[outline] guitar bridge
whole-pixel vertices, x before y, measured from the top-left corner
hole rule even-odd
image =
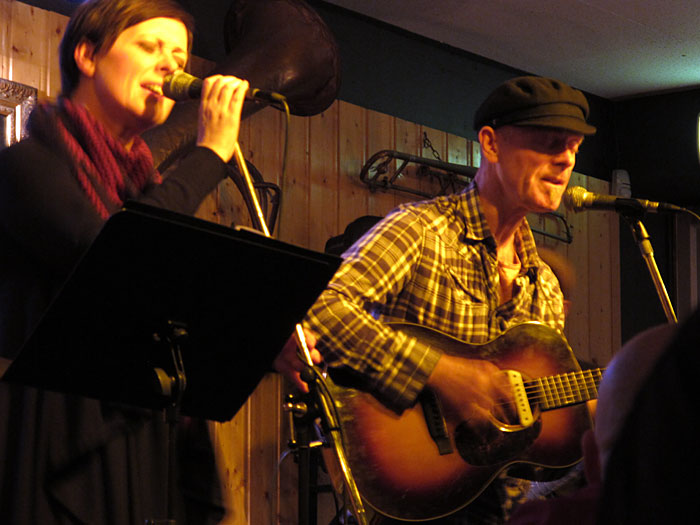
[[[524,427],[529,427],[534,423],[534,419],[529,401],[521,373],[514,370],[507,370],[506,374],[513,393],[517,416],[521,425]]]

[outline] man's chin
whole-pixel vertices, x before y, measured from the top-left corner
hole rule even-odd
[[[553,200],[547,202],[540,202],[536,204],[533,208],[533,213],[548,213],[555,212],[560,206],[561,198]]]

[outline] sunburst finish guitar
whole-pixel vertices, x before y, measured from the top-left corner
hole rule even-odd
[[[450,514],[470,503],[505,468],[517,463],[559,468],[571,466],[581,459],[580,439],[585,430],[591,427],[591,419],[584,402],[596,398],[602,369],[581,371],[569,345],[559,332],[539,323],[525,323],[514,327],[495,340],[482,345],[468,344],[441,333],[416,325],[401,323],[392,326],[450,354],[489,360],[501,370],[511,386],[517,412],[510,415],[508,421],[495,417],[477,424],[464,421],[444,409],[434,395],[427,395],[413,407],[399,415],[387,409],[368,393],[331,383],[331,391],[339,413],[348,463],[363,499],[381,514],[403,520],[421,521]]]

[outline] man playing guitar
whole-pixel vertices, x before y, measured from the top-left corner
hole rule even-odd
[[[537,77],[517,77],[498,86],[478,108],[474,121],[481,147],[481,164],[473,182],[463,192],[417,203],[404,204],[384,218],[344,254],[344,263],[309,312],[305,324],[315,337],[315,357],[321,356],[330,368],[346,372],[390,410],[399,413],[414,405],[424,388],[436,394],[446,411],[457,413],[462,420],[488,419],[498,401],[511,396],[499,379],[498,367],[488,360],[452,355],[386,324],[400,321],[417,324],[469,343],[484,344],[521,322],[537,321],[559,331],[564,327],[563,298],[555,275],[539,256],[525,215],[557,210],[570,178],[583,137],[596,132],[586,121],[589,109],[584,94],[556,80]],[[292,345],[287,345],[277,360],[276,368],[304,389],[298,373],[302,366]]]

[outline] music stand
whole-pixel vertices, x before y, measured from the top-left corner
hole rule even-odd
[[[287,244],[249,231],[238,230],[145,205],[130,203],[108,220],[2,379],[35,387],[151,409],[165,409],[174,405],[184,414],[222,422],[232,418],[272,366],[274,358],[340,264],[340,258]]]

